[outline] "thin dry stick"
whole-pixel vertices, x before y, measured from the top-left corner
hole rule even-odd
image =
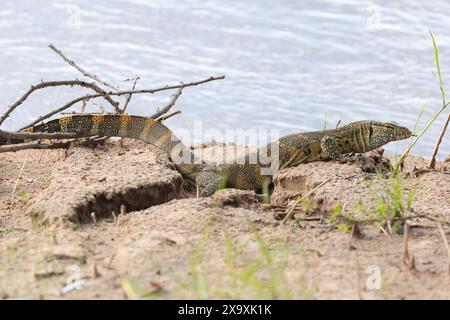
[[[24,159],[20,170],[17,178],[14,185],[11,196],[11,203],[13,203],[14,199],[15,192],[18,185],[19,181],[24,169],[26,163],[30,152],[29,150],[26,154]]]
[[[409,251],[408,241],[409,239],[408,229],[408,225],[405,221],[404,226],[404,232],[403,245],[404,249],[403,256],[403,261],[406,266],[410,269],[414,269],[415,265],[414,261],[414,257],[410,256]]]
[[[31,88],[20,97],[14,104],[10,105],[4,114],[0,118],[0,125],[9,117],[11,113],[27,99],[34,91],[49,87],[68,86],[79,86],[89,88],[96,92],[96,97],[102,97],[115,108],[118,106],[118,102],[114,101],[104,90],[99,87],[94,83],[78,80],[66,80],[64,81],[48,81],[42,82],[36,85],[31,86]]]
[[[172,112],[158,118],[156,119],[160,122],[164,121],[178,114],[182,113],[181,109],[176,111]]]
[[[123,108],[121,109],[121,113],[123,113],[125,112],[132,97],[132,94],[128,95],[125,101]],[[132,90],[135,90],[137,82],[140,78],[141,77],[135,77],[134,80],[132,88]]]
[[[194,81],[187,83],[181,83],[174,85],[168,85],[160,87],[148,89],[131,90],[127,90],[115,92],[106,92],[110,96],[120,96],[132,94],[138,94],[149,93],[151,94],[162,91],[188,87],[195,86],[209,82],[218,80],[222,80],[226,77],[223,75],[219,76],[212,76],[208,78],[202,80]],[[102,96],[98,94],[86,95],[85,98],[96,98]]]
[[[180,88],[185,88],[191,86],[195,86],[206,83],[212,81],[225,79],[225,76],[221,76],[213,76],[203,80],[195,81],[187,83],[183,83],[175,85],[168,85],[152,89],[129,90],[125,91],[113,92],[108,92],[108,96],[120,96],[124,95],[135,94],[154,93],[166,90],[170,90]],[[61,107],[42,116],[37,119],[31,123],[23,127],[22,129],[33,126],[38,123],[54,115],[71,107],[75,104],[86,99],[88,100],[100,97],[102,95],[96,94],[92,94],[90,95],[86,95],[75,99],[67,103]]]
[[[93,100],[93,105],[94,105],[100,109],[100,113],[102,114],[106,114],[107,113],[104,107],[100,104],[94,101]]]
[[[168,103],[165,107],[158,111],[154,114],[150,116],[151,118],[156,119],[162,115],[168,112],[175,104],[177,100],[181,95],[182,93],[183,87],[180,87],[172,96]]]
[[[76,69],[85,76],[94,80],[108,87],[117,91],[120,89],[106,81],[101,79],[97,76],[88,72],[75,63],[74,61],[68,58],[58,49],[52,44],[49,44],[49,48],[52,50],[63,59],[63,60]]]
[[[445,235],[445,233],[440,223],[438,223],[438,228],[442,239],[446,250],[447,251],[448,267],[448,273],[450,276],[450,248],[447,239]]]
[[[294,202],[287,210],[286,212],[286,216],[284,218],[281,223],[281,225],[285,224],[289,219],[291,219],[294,213],[296,206],[302,201],[308,197],[317,190],[321,187],[327,183],[332,179],[330,178],[328,178],[322,182],[317,186],[306,194],[307,195],[302,196],[299,200]]]
[[[15,132],[7,131],[0,129],[0,137],[3,137],[7,139],[14,139],[29,140],[52,139],[65,139],[80,138],[81,136],[80,134],[76,133],[52,133],[30,132]]]
[[[80,112],[83,113],[84,113],[87,106],[88,102],[87,100],[83,100],[82,103],[82,107],[81,105]]]
[[[37,150],[56,149],[65,149],[69,147],[70,146],[70,142],[61,142],[48,144],[44,144],[37,142],[39,143],[26,144],[12,145],[0,146],[0,153],[10,152],[14,152],[22,150],[39,149]]]
[[[357,224],[353,224],[351,230],[349,237],[348,243],[348,247],[350,250],[356,248],[352,245],[352,241],[356,232],[358,232],[358,231],[357,227],[358,228]]]
[[[37,124],[42,121],[47,119],[56,114],[68,109],[77,103],[81,101],[86,101],[91,99],[90,95],[85,95],[87,96],[80,97],[71,101],[60,107],[42,116],[41,116],[34,121],[29,124],[26,125],[19,130],[22,130],[26,128],[31,127]]]
[[[449,114],[443,128],[442,129],[440,133],[439,137],[433,150],[432,156],[430,162],[428,166],[431,169],[435,169],[436,165],[436,157],[441,143],[446,132],[448,126],[450,122],[450,114]]]
[[[434,222],[440,222],[440,220],[429,216],[424,214],[418,214],[414,215],[410,215],[406,217],[399,217],[394,220],[397,222],[403,222],[407,221],[421,218]],[[381,219],[363,219],[365,220],[349,219],[345,217],[344,217],[339,219],[339,221],[341,221],[345,223],[356,223],[359,225],[363,225],[371,223],[378,223],[385,222],[385,220]],[[443,223],[450,226],[450,222],[443,221]],[[383,232],[385,232],[387,236],[389,234],[384,229],[383,227]]]

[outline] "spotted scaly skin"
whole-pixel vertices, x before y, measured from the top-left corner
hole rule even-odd
[[[28,128],[22,131],[29,132],[64,132],[77,133],[84,137],[93,136],[113,136],[137,139],[153,145],[166,152],[174,163],[178,171],[185,177],[195,182],[198,187],[202,188],[201,196],[209,196],[219,189],[227,187],[242,189],[260,189],[271,183],[273,174],[280,169],[310,162],[343,158],[352,153],[363,153],[373,150],[393,141],[402,140],[411,137],[411,132],[406,128],[392,122],[364,121],[354,122],[336,129],[299,133],[286,136],[259,149],[255,152],[238,159],[235,163],[227,164],[208,163],[201,161],[166,127],[155,119],[128,115],[74,115],[60,118],[41,125]]]

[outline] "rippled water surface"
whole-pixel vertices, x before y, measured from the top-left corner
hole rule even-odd
[[[444,78],[450,78],[450,2],[446,0],[430,1],[277,1],[260,0],[238,1],[197,0],[181,1],[155,0],[101,1],[24,1],[2,0],[0,11],[0,105],[3,110],[15,100],[32,84],[42,80],[69,79],[79,77],[78,73],[60,60],[46,45],[53,43],[85,68],[125,88],[131,85],[121,80],[134,75],[142,76],[138,87],[152,87],[162,84],[200,79],[211,75],[226,74],[225,80],[185,90],[177,105],[184,112],[166,123],[175,131],[192,130],[196,120],[203,119],[202,130],[219,129],[222,133],[226,129],[272,128],[280,130],[280,134],[323,128],[325,119],[330,128],[340,120],[344,123],[362,119],[393,120],[412,128],[423,104],[427,104],[424,120],[440,107],[440,96],[436,77],[432,44],[428,32],[429,27],[436,36],[441,53],[441,67]],[[6,128],[17,128],[27,123],[35,117],[60,105],[81,92],[77,89],[53,89],[34,95],[6,124]],[[147,115],[167,100],[169,92],[156,95],[134,97],[128,113]],[[415,153],[428,156],[444,122],[444,114],[428,135],[415,149]],[[442,145],[442,158],[450,153],[450,133]],[[405,148],[405,142],[389,145],[388,151],[399,153]]]

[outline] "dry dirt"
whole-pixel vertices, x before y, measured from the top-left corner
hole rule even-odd
[[[195,190],[172,168],[166,157],[153,147],[137,142],[125,140],[124,144],[109,141],[96,146],[75,146],[68,150],[26,151],[0,155],[0,298],[87,299],[113,298],[255,298],[334,299],[450,299],[449,256],[437,224],[441,225],[449,240],[450,196],[450,162],[441,162],[437,171],[425,170],[426,161],[418,157],[410,157],[405,164],[402,186],[405,197],[415,189],[410,216],[424,216],[408,219],[408,248],[409,258],[405,264],[405,238],[401,231],[388,237],[375,223],[361,225],[350,235],[330,219],[336,207],[343,207],[341,215],[359,220],[373,218],[369,213],[375,202],[383,196],[383,182],[373,172],[375,167],[385,169],[387,160],[375,153],[367,157],[362,165],[332,162],[317,162],[283,170],[277,174],[270,204],[265,204],[253,192],[225,189],[208,198],[195,198]],[[325,180],[329,181],[309,196],[310,201],[299,206],[293,219],[282,225],[280,219],[290,200],[306,194]],[[223,152],[235,152],[216,146],[202,146],[207,158],[215,158]]]

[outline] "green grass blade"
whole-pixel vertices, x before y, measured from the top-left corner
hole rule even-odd
[[[427,105],[427,102],[425,102],[422,108],[416,121],[413,129],[413,133],[416,133],[417,128],[420,121],[423,115]]]
[[[441,72],[440,70],[439,55],[438,49],[433,34],[430,29],[430,31],[429,32],[433,43],[435,56],[435,60],[438,74],[439,85],[443,100],[445,101],[445,93],[442,81]]]

